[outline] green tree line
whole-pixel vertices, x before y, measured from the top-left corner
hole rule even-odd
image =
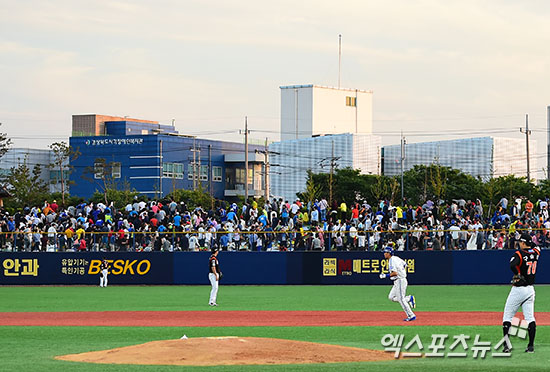
[[[518,177],[510,175],[493,178],[486,181],[449,167],[434,164],[429,166],[417,165],[403,174],[403,192],[406,203],[420,206],[428,200],[449,202],[453,199],[475,200],[479,199],[488,210],[494,210],[495,206],[503,196],[509,200],[521,195],[534,201],[550,196],[550,182],[546,179],[535,184],[527,181],[525,177]],[[388,200],[394,205],[402,205],[401,194],[401,180],[399,176],[370,175],[360,174],[359,170],[344,168],[336,171],[332,178],[332,201],[339,203],[344,202],[349,205],[360,200],[366,200],[372,205],[376,205],[379,200]],[[307,201],[323,197],[330,200],[330,174],[309,172],[305,190],[297,195]]]

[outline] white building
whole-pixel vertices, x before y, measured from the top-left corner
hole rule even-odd
[[[452,140],[414,143],[405,145],[405,159],[403,163],[404,172],[418,165],[438,164],[456,169],[476,177],[480,177],[484,180],[494,177],[509,175],[514,175],[518,177],[526,177],[527,171],[526,140],[519,139],[496,137],[481,137]],[[389,176],[399,175],[401,171],[401,146],[397,145],[383,146],[383,174]],[[530,139],[530,161],[531,179],[536,178],[534,173],[537,168],[537,158],[535,153],[536,141]]]
[[[295,200],[297,192],[304,192],[307,179],[307,172],[311,171],[315,173],[330,173],[332,159],[336,170],[348,167],[360,170],[362,174],[380,174],[381,140],[379,136],[368,135],[344,134],[318,136],[302,139],[282,141],[269,145],[270,157],[270,192],[272,196],[283,198],[290,201]]]
[[[296,139],[307,138],[317,135],[348,133],[367,135],[372,133],[372,102],[373,92],[364,90],[339,88],[314,85],[294,85],[290,86],[281,86],[281,141]]]
[[[61,175],[59,169],[49,169],[48,165],[54,162],[53,152],[50,150],[42,149],[20,148],[10,148],[0,160],[0,176],[4,177],[8,175],[12,167],[18,167],[26,162],[28,168],[32,171],[36,165],[40,166],[40,179],[49,186],[49,192],[61,192]],[[69,176],[68,170],[65,170],[65,179],[68,180]]]

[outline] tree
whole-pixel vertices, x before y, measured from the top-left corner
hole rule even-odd
[[[171,199],[178,203],[183,201],[188,207],[193,208],[200,206],[204,208],[213,205],[212,197],[209,193],[204,191],[201,186],[197,190],[193,190],[177,189],[166,197],[169,199]]]
[[[11,139],[7,137],[7,134],[5,133],[0,133],[0,158],[8,151],[12,143]],[[0,124],[1,126],[1,122]]]
[[[388,192],[388,188],[384,176],[378,175],[374,177],[376,177],[376,181],[370,188],[372,196],[374,197],[374,202],[377,202],[383,199],[384,199]]]
[[[118,190],[118,180],[112,175],[116,172],[120,173],[119,164],[121,163],[112,162],[108,162],[103,158],[96,158],[94,162],[94,167],[85,167],[82,177],[88,181],[94,183],[99,186],[100,191],[103,195],[104,203],[108,205],[108,190]]]
[[[347,205],[351,205],[361,198],[364,198],[368,191],[366,185],[365,178],[361,175],[359,170],[355,170],[349,167],[338,169],[334,175],[333,180],[333,195],[334,199],[340,203],[344,201]]]
[[[487,213],[488,218],[491,214],[491,210],[494,204],[498,202],[498,196],[501,192],[501,185],[497,181],[497,179],[493,178],[484,183],[484,189],[484,202],[490,204]]]
[[[430,172],[430,178],[431,188],[436,204],[443,197],[445,196],[447,178],[446,173],[447,167],[442,167],[438,165],[433,165],[429,167]]]
[[[392,206],[395,202],[398,195],[400,199],[400,184],[397,179],[397,177],[392,177],[390,178],[389,179],[389,188],[390,194],[389,199]]]
[[[306,187],[304,191],[300,193],[297,193],[297,195],[306,205],[313,204],[315,200],[319,198],[321,194],[321,185],[316,185],[312,178],[310,177],[311,171],[308,171],[308,178],[306,182]]]
[[[122,208],[128,204],[133,202],[138,195],[139,197],[139,193],[135,190],[130,189],[130,186],[128,182],[125,182],[122,190],[115,189],[111,188],[106,189],[103,193],[96,191],[89,200],[95,203],[103,202],[107,205],[112,202],[115,208]]]
[[[47,166],[50,169],[59,169],[60,174],[61,186],[62,204],[64,207],[65,203],[66,186],[75,182],[69,182],[65,178],[64,168],[68,168],[69,175],[73,168],[69,162],[74,160],[81,154],[78,150],[74,150],[71,146],[68,146],[66,142],[56,142],[48,146],[53,151],[53,162]]]
[[[13,197],[10,201],[17,207],[22,207],[26,205],[39,205],[43,200],[44,196],[48,194],[48,189],[46,183],[40,179],[41,175],[41,169],[39,165],[35,165],[32,171],[27,164],[27,157],[20,166],[12,167],[4,180],[7,184],[7,188]]]
[[[514,197],[519,196],[529,196],[534,189],[534,185],[526,181],[526,177],[517,177],[513,175],[509,175],[496,178],[495,181],[500,187],[500,195],[497,196],[500,198],[505,197],[511,201]]]

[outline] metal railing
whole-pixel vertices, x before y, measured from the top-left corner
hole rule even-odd
[[[189,231],[137,232],[65,232],[49,233],[45,231],[24,232],[20,231],[0,233],[0,248],[5,251],[44,251],[48,252],[67,251],[146,251],[207,250],[214,246],[224,250],[246,251],[264,250],[311,250],[315,248],[323,250],[350,250],[377,251],[391,242],[396,250],[454,250],[477,249],[516,249],[515,232],[525,229],[507,229],[447,230],[439,229],[425,230],[421,229],[376,231],[372,230],[350,231],[330,231],[303,229],[299,230],[249,231]],[[546,229],[528,229],[535,234],[536,244],[542,248],[550,248],[550,235]],[[321,241],[315,243],[314,236]]]

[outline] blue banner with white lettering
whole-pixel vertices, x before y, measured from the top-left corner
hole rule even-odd
[[[105,257],[110,264],[109,285],[126,284],[145,285],[149,284],[208,285],[208,266],[209,252],[175,252],[171,253],[155,252],[122,252],[50,253],[0,252],[0,284],[9,285],[79,284],[98,285],[101,260]],[[368,285],[388,285],[388,280],[379,279],[380,273],[387,273],[387,262],[380,252],[220,252],[218,256],[220,268],[223,273],[222,284],[293,285],[336,285],[345,284]],[[512,274],[508,263],[514,252],[509,251],[417,251],[395,252],[405,261],[408,282],[413,285],[442,284],[509,284]],[[543,250],[537,267],[541,268],[536,274],[536,284],[550,284],[550,261]]]

